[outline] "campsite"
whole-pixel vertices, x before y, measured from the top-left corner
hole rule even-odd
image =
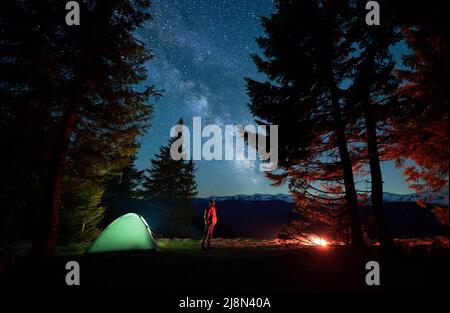
[[[37,262],[24,256],[9,257],[4,264],[14,269],[0,275],[0,290],[47,291],[56,291],[68,294],[84,292],[106,291],[124,293],[134,292],[167,295],[219,295],[231,290],[233,295],[295,293],[311,293],[360,292],[371,293],[403,291],[416,292],[441,292],[447,290],[449,273],[447,264],[449,260],[448,250],[438,246],[432,241],[403,240],[397,242],[399,249],[396,253],[386,255],[379,246],[362,248],[330,245],[307,245],[291,240],[244,238],[215,238],[213,251],[200,251],[200,239],[178,238],[155,238],[148,223],[139,215],[130,212],[114,220],[92,243],[57,249],[57,256],[51,260]],[[380,264],[382,284],[378,286],[368,286],[365,281],[367,263],[375,260]],[[79,264],[80,285],[66,285],[65,278],[68,273],[66,263],[73,261]]]
[[[50,0],[0,0],[0,208],[0,300],[18,298],[14,310],[23,302],[38,306],[31,296],[63,311],[84,296],[101,304],[122,302],[141,305],[153,312],[159,304],[171,311],[317,311],[329,301],[334,313],[340,300],[351,300],[344,308],[357,307],[363,313],[389,295],[403,306],[420,300],[427,303],[427,312],[449,292],[449,208],[448,1],[376,0],[92,0],[72,1]],[[65,308],[52,304],[62,298]],[[356,307],[356,299],[364,300],[364,306]],[[390,304],[377,311],[393,310]],[[291,305],[295,310],[280,309]]]

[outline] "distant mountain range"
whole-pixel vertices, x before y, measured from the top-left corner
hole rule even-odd
[[[248,195],[242,194],[238,195],[213,197],[217,200],[217,213],[219,222],[215,230],[215,236],[226,238],[246,237],[267,238],[273,239],[277,237],[283,225],[289,224],[293,220],[301,218],[298,213],[293,212],[295,205],[290,194],[260,194]],[[415,202],[418,197],[414,194],[404,195],[389,193],[384,193],[386,215],[393,234],[396,238],[428,238],[437,235],[448,234],[448,228],[439,224],[432,212],[433,205],[429,204],[424,209]],[[194,206],[196,213],[193,226],[201,230],[203,229],[203,212],[208,206],[209,197],[195,199]],[[371,217],[373,213],[370,205],[361,206],[361,217],[369,233],[375,233]],[[448,204],[448,196],[435,197],[434,203]]]
[[[406,194],[404,195],[386,192],[383,195],[383,197],[385,202],[414,202],[417,200],[427,198],[427,196],[423,196],[416,194]],[[427,199],[426,203],[427,202],[428,202],[432,204],[449,205],[449,197],[448,193],[441,193],[441,194],[434,196],[430,196],[431,201]]]
[[[251,194],[253,195],[242,194],[227,196],[218,196],[213,198],[217,201],[239,201],[243,202],[268,201],[282,201],[290,203],[293,203],[293,199],[291,194],[284,194],[280,193],[278,194]],[[413,193],[411,194],[398,194],[386,192],[383,194],[384,202],[414,202],[419,199],[423,199],[423,197]],[[434,204],[449,205],[449,197],[448,193],[443,193],[435,197],[430,198],[433,200],[427,202]],[[208,200],[212,197],[208,197],[206,198],[201,198],[198,200]]]
[[[280,194],[255,194],[249,195],[245,194],[241,194],[229,196],[218,196],[213,198],[217,201],[228,201],[232,200],[239,201],[274,201],[278,200],[279,201],[283,201],[291,203],[293,202],[293,199],[291,194],[284,194],[278,193]],[[212,197],[207,197],[209,198],[204,198],[209,200]]]

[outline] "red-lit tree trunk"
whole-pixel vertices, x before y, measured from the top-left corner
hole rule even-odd
[[[382,247],[390,250],[394,245],[386,219],[383,204],[383,181],[378,144],[377,128],[376,126],[377,120],[375,112],[376,109],[371,99],[371,78],[370,74],[375,72],[374,66],[375,64],[375,57],[374,53],[375,45],[368,46],[366,60],[361,64],[359,86],[362,97],[362,107],[366,131],[366,138],[370,171],[371,175],[371,202],[377,227],[378,239]]]
[[[384,248],[393,248],[393,243],[386,220],[383,204],[383,183],[378,146],[375,119],[374,121],[372,106],[369,99],[364,105],[364,110],[367,135],[367,142],[369,162],[371,177],[371,200],[378,231],[378,235],[380,243]]]
[[[64,117],[63,122],[54,155],[49,165],[48,175],[44,191],[44,196],[42,205],[40,209],[36,236],[29,254],[36,257],[49,257],[54,255],[56,244],[58,237],[60,222],[59,213],[60,215],[60,203],[62,187],[62,183],[69,149],[70,139],[75,128],[77,116],[77,111],[76,106],[71,106],[67,111]]]
[[[332,113],[335,124],[335,130],[341,162],[343,174],[345,190],[347,208],[350,219],[352,245],[361,246],[365,244],[364,242],[360,217],[357,196],[354,179],[352,164],[350,158],[345,131],[345,127],[340,106],[338,95],[338,89],[333,78],[330,78],[331,91]]]

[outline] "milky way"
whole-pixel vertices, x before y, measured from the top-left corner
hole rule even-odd
[[[270,15],[274,10],[274,5],[271,0],[155,0],[152,4],[151,13],[154,18],[138,31],[137,35],[153,53],[156,58],[148,63],[149,77],[145,83],[164,90],[162,98],[155,103],[155,111],[149,132],[140,140],[141,146],[136,164],[141,169],[148,168],[149,160],[168,139],[171,128],[181,117],[190,128],[193,116],[201,116],[203,125],[212,123],[221,126],[228,124],[248,124],[254,122],[247,106],[249,100],[245,90],[244,76],[264,80],[257,72],[256,67],[250,58],[252,53],[261,53],[254,39],[264,34],[259,17]],[[287,188],[274,188],[259,170],[255,161],[234,161],[196,161],[197,171],[196,176],[199,187],[199,196],[264,193],[287,193]],[[395,173],[394,180],[398,182],[399,174],[389,168],[386,174]],[[392,191],[405,191],[393,188]]]
[[[186,125],[191,126],[193,116],[200,116],[204,125],[212,123],[222,126],[228,124],[245,124],[253,123],[253,119],[247,107],[248,99],[245,90],[244,77],[259,77],[250,55],[259,51],[254,39],[262,34],[260,16],[268,15],[275,9],[271,0],[248,1],[202,0],[189,1],[159,0],[152,2],[151,12],[154,19],[138,32],[139,37],[152,51],[156,58],[148,63],[149,77],[147,83],[164,90],[162,98],[155,103],[155,111],[148,134],[140,140],[142,146],[138,154],[137,166],[142,169],[148,167],[150,159],[169,138],[170,129],[180,118],[184,119]],[[200,196],[235,194],[240,193],[270,193],[287,192],[284,188],[272,188],[270,182],[258,169],[256,162],[233,160],[235,161],[197,161],[197,178]]]

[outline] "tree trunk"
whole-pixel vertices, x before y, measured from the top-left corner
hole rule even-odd
[[[387,223],[383,206],[383,184],[382,173],[380,163],[376,130],[376,125],[370,100],[364,102],[364,109],[367,137],[368,156],[371,175],[371,201],[378,232],[378,238],[382,246],[389,249],[393,247],[393,242]]]
[[[335,130],[338,143],[338,147],[341,160],[341,164],[343,172],[347,208],[350,219],[351,234],[352,240],[352,245],[361,246],[365,244],[364,242],[358,204],[357,195],[354,180],[353,171],[346,139],[345,131],[345,127],[342,116],[338,95],[337,96],[338,90],[333,79],[331,79],[331,87],[332,108],[335,125]]]
[[[366,60],[362,65],[361,71],[362,79],[361,78],[362,87],[361,85],[363,99],[362,103],[366,128],[366,135],[368,154],[369,163],[371,175],[371,201],[377,227],[378,238],[382,248],[391,249],[394,245],[388,226],[385,216],[383,204],[383,181],[378,148],[378,142],[376,126],[376,119],[374,113],[374,108],[371,101],[370,82],[370,74],[374,71],[373,67],[374,63],[374,56],[373,47],[369,47]]]
[[[75,127],[77,115],[75,108],[69,108],[66,113],[63,122],[55,153],[53,158],[49,165],[48,175],[44,192],[44,197],[42,205],[40,209],[37,228],[37,233],[30,251],[30,256],[41,257],[49,257],[54,255],[55,249],[59,231],[59,224],[60,202],[63,178],[68,154],[70,139]]]
[[[37,234],[30,251],[30,255],[40,257],[53,256],[59,232],[59,223],[60,203],[62,184],[69,148],[70,140],[75,128],[79,110],[81,103],[81,99],[78,93],[74,93],[71,101],[73,101],[65,113],[63,123],[53,159],[49,165],[47,181],[45,186],[43,203],[38,220],[39,221]],[[89,13],[85,14],[85,18],[78,31],[76,41],[83,42],[85,50],[81,51],[80,59],[84,61],[78,65],[73,82],[78,86],[83,82],[90,78],[90,64],[92,56],[92,52],[87,49],[95,39],[102,26],[108,25],[108,20],[115,5],[114,1],[101,0],[96,2],[94,11]],[[83,87],[77,87],[81,90]]]

